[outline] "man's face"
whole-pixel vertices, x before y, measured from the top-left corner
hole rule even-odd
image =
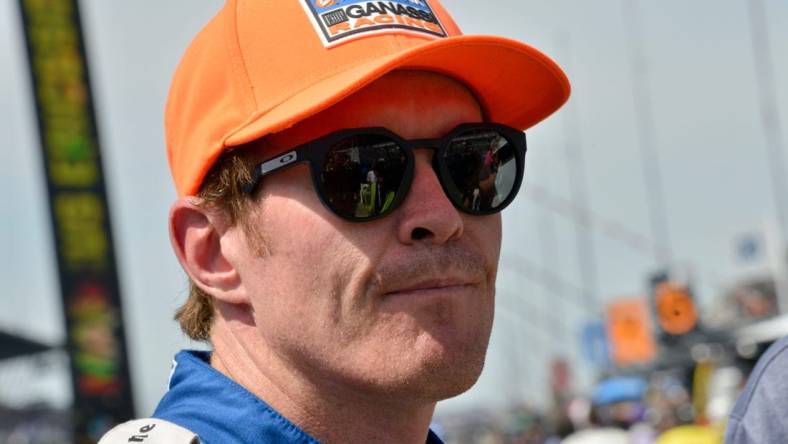
[[[289,370],[315,384],[377,395],[392,394],[414,400],[435,400],[447,398],[469,389],[481,371],[492,325],[496,274],[501,240],[501,215],[473,216],[457,211],[446,197],[431,166],[432,150],[416,150],[414,179],[408,197],[391,215],[371,222],[353,223],[340,219],[322,205],[313,188],[307,164],[300,164],[264,178],[250,223],[256,226],[265,241],[264,255],[241,233],[222,242],[238,272],[251,305],[256,331],[255,343],[244,346],[257,359],[280,359]],[[441,137],[461,123],[482,121],[478,101],[464,88],[453,81],[435,74],[395,71],[329,109],[267,139],[260,156],[266,158],[337,129],[364,127],[385,127],[408,139]]]

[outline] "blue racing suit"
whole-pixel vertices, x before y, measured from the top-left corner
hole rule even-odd
[[[315,444],[319,442],[279,413],[266,403],[241,386],[210,366],[210,353],[199,351],[181,351],[176,355],[168,390],[155,411],[153,417],[171,422],[190,430],[198,436],[203,444],[278,444],[282,443]],[[442,444],[441,440],[430,430],[426,440],[426,444]]]

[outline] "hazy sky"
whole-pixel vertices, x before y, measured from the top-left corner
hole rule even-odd
[[[579,263],[576,225],[565,208],[572,198],[572,180],[585,175],[584,190],[591,209],[597,296],[601,301],[644,293],[648,274],[657,269],[633,92],[636,85],[646,88],[652,107],[656,150],[661,171],[674,264],[693,268],[701,304],[709,308],[724,290],[760,268],[737,259],[734,248],[739,237],[759,233],[775,216],[746,0],[685,0],[637,1],[641,55],[648,69],[645,83],[632,75],[630,16],[625,14],[625,0],[573,1],[500,0],[496,1],[443,0],[465,33],[493,33],[523,40],[547,53],[566,69],[574,88],[570,105],[529,132],[525,188],[520,197],[504,214],[505,228],[496,323],[485,374],[473,390],[443,407],[448,409],[518,400],[544,401],[548,362],[555,353],[570,356],[578,367],[576,332],[586,316],[579,288],[585,286]],[[166,164],[161,116],[170,79],[179,57],[193,35],[220,7],[220,0],[115,1],[85,0],[81,3],[113,221],[139,414],[149,415],[165,388],[171,354],[188,344],[170,318],[186,293],[186,281],[170,249],[166,228],[167,210],[175,195]],[[0,131],[6,139],[0,152],[0,277],[6,286],[0,328],[51,343],[62,342],[63,330],[32,106],[15,1],[0,1]],[[788,33],[788,1],[764,0],[782,129],[788,130]],[[65,403],[61,378],[45,378],[45,382],[27,387],[27,396],[55,397]],[[584,164],[568,163],[567,152],[581,152]],[[3,389],[0,397],[14,397],[13,390]]]

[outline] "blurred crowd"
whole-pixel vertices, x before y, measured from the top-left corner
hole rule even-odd
[[[553,390],[551,405],[541,409],[526,405],[519,405],[497,412],[473,411],[436,418],[435,428],[440,432],[447,443],[454,444],[702,444],[722,443],[728,416],[746,381],[746,377],[758,356],[746,359],[730,355],[724,347],[695,348],[683,364],[673,362],[671,366],[609,371],[601,376],[591,392],[583,396],[572,394],[570,390]]]

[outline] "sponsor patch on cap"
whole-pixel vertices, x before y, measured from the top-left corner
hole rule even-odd
[[[445,29],[429,4],[427,0],[399,0],[379,1],[357,0],[300,0],[325,46],[329,47],[373,34],[392,32],[407,32],[439,38],[447,36]]]

